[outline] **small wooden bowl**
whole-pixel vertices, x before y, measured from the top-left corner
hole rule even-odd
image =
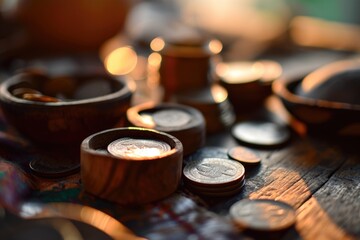
[[[51,85],[53,80],[45,75],[32,73],[21,73],[10,78],[4,81],[0,87],[0,104],[8,123],[15,127],[19,132],[32,141],[45,145],[56,145],[58,144],[70,146],[80,145],[81,141],[86,137],[96,132],[113,127],[117,124],[125,121],[125,115],[131,101],[132,93],[125,79],[117,78],[113,78],[107,75],[82,75],[70,76],[66,79],[57,79],[57,84]],[[69,95],[69,99],[55,102],[44,102],[27,100],[14,95],[14,91],[20,88],[30,88],[43,93],[49,96],[53,91],[57,91],[64,95]],[[93,84],[95,80],[107,86],[108,91],[101,92],[101,88],[96,88],[96,94],[90,95],[87,99],[88,84]],[[79,90],[81,96],[76,97],[76,90]]]
[[[337,136],[360,136],[360,105],[343,103],[309,98],[296,94],[296,91],[303,80],[301,79],[278,79],[273,84],[273,91],[281,100],[286,109],[297,119],[306,124],[309,132]]]
[[[281,66],[276,62],[268,60],[261,61],[249,62],[244,61],[226,62],[218,64],[216,68],[216,72],[220,85],[227,89],[229,100],[232,104],[236,113],[238,114],[242,114],[257,110],[262,106],[267,97],[268,97],[272,94],[271,85],[274,80],[280,77],[282,70]]]
[[[176,138],[168,134],[154,130],[133,127],[131,128],[119,128],[106,130],[92,135],[87,138],[82,142],[81,149],[81,175],[82,181],[85,191],[107,200],[126,205],[134,205],[146,203],[162,199],[168,196],[176,190],[180,182],[182,170],[183,150],[181,142]],[[165,142],[170,145],[171,150],[160,155],[142,160],[134,160],[127,158],[116,157],[112,155],[106,150],[108,145],[119,138],[132,138],[158,140]]]
[[[153,129],[160,131],[165,132],[172,135],[177,138],[182,142],[184,150],[184,156],[188,155],[194,152],[205,144],[206,132],[206,127],[205,120],[201,112],[194,108],[185,105],[173,103],[167,103],[155,104],[150,102],[134,106],[128,109],[127,114],[127,120],[131,126]],[[182,126],[163,126],[156,124],[156,121],[154,121],[152,115],[157,112],[163,110],[178,110],[187,113],[191,118],[188,123]]]

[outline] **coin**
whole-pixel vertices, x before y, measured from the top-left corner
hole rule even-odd
[[[241,191],[241,190],[245,184],[245,179],[243,179],[243,180],[239,182],[235,188],[229,189],[223,189],[220,191],[215,191],[212,189],[207,189],[201,190],[196,188],[192,186],[187,186],[189,190],[196,194],[203,195],[201,196],[218,197],[225,197],[232,196]]]
[[[246,122],[242,122],[235,125],[232,129],[232,135],[238,140],[245,143],[258,146],[268,147],[272,147],[280,145],[286,142],[290,137],[290,133],[288,129],[284,126],[272,122],[262,121],[250,121]]]
[[[14,95],[16,97],[22,98],[24,94],[42,94],[39,91],[31,88],[17,88],[12,91],[12,95]]]
[[[192,118],[190,114],[184,111],[177,109],[165,109],[155,112],[152,116],[154,121],[158,126],[165,127],[179,127],[183,126],[187,124],[191,121]]]
[[[45,157],[47,158],[37,158],[31,161],[29,164],[30,170],[31,168],[32,173],[38,176],[48,178],[59,178],[71,175],[79,171],[80,167],[80,162],[77,160],[70,158],[54,159],[56,158]]]
[[[244,199],[237,202],[231,206],[230,211],[230,216],[241,228],[254,230],[259,231],[278,231],[286,229],[290,227],[294,224],[296,220],[296,216],[295,211],[291,206],[283,202],[267,199],[256,199],[252,200],[248,199]]]
[[[208,185],[201,185],[193,184],[192,182],[185,179],[184,178],[184,182],[187,188],[191,189],[198,192],[226,192],[234,190],[240,188],[243,184],[243,182],[245,178],[245,176],[241,178],[236,182],[232,184],[226,185],[214,185],[216,184]]]
[[[236,146],[228,150],[228,156],[232,159],[236,160],[242,163],[243,164],[256,164],[260,163],[261,159],[257,154],[249,149],[240,146]]]
[[[198,161],[191,162],[187,164],[184,168],[183,173],[186,178],[190,181],[195,184],[206,185],[210,184],[221,185],[231,184],[237,182],[241,180],[245,173],[245,169],[241,163],[229,159],[215,158],[205,158]]]
[[[110,143],[107,148],[108,152],[114,156],[124,158],[139,160],[150,158],[158,156],[167,151],[171,150],[170,145],[165,142],[158,140],[141,139],[129,138],[120,138]]]
[[[22,98],[26,100],[40,102],[59,102],[60,100],[56,98],[40,94],[34,93],[26,93],[22,95]]]

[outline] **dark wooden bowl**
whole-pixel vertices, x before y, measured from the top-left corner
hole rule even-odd
[[[317,99],[304,97],[297,94],[297,90],[303,79],[302,78],[298,79],[278,79],[273,84],[273,91],[281,100],[286,109],[297,119],[306,124],[309,132],[329,135],[344,136],[360,136],[360,105],[337,102]]]
[[[196,109],[189,106],[184,105],[175,103],[163,103],[157,104],[149,102],[134,106],[128,109],[127,114],[127,118],[129,125],[137,127],[147,128],[152,129],[170,134],[178,139],[182,142],[184,150],[184,157],[194,152],[205,144],[206,132],[205,120],[201,112]],[[155,121],[152,120],[152,114],[158,111],[165,110],[172,110],[179,110],[185,112],[191,116],[191,120],[185,125],[181,126],[174,126],[170,127],[162,126],[157,125]],[[148,120],[150,116],[151,121]]]
[[[81,149],[81,175],[82,181],[85,191],[104,199],[122,204],[130,205],[134,205],[156,201],[168,196],[172,193],[176,191],[180,183],[182,171],[183,153],[183,148],[181,142],[176,138],[168,134],[154,130],[142,128],[128,127],[130,128],[118,128],[106,130],[92,135],[87,138],[82,142]],[[120,138],[144,139],[162,141],[170,145],[170,150],[159,155],[140,159],[123,158],[111,155],[106,149],[109,144]]]
[[[118,124],[124,123],[126,111],[129,107],[132,95],[132,91],[128,86],[126,79],[122,78],[113,78],[107,75],[78,75],[56,80],[59,83],[52,85],[51,81],[55,80],[44,75],[31,73],[22,73],[5,80],[0,87],[0,105],[8,123],[14,127],[23,135],[32,141],[44,145],[55,145],[59,144],[69,146],[80,145],[81,141],[88,136],[96,132],[113,127]],[[14,96],[14,90],[20,88],[31,88],[48,95],[52,94],[54,91],[61,95],[65,95],[68,97],[62,101],[54,102],[45,102],[33,101]],[[101,87],[95,90],[95,94],[87,95],[88,84],[94,84],[94,79],[99,82],[106,85],[106,91],[101,91]]]

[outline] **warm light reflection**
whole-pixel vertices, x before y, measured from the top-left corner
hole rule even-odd
[[[158,53],[151,53],[148,58],[148,61],[149,67],[154,67],[152,68],[158,69],[160,66],[162,59],[161,55]]]
[[[255,64],[252,62],[233,62],[229,63],[220,63],[217,65],[215,70],[218,76],[224,81],[230,83],[243,83],[250,82],[261,79],[262,76],[264,72],[264,66],[260,64]]]
[[[149,157],[153,157],[161,155],[162,151],[157,148],[137,148],[139,149],[134,149],[132,152],[127,154],[128,157],[132,158],[132,157],[136,158]]]
[[[261,81],[264,82],[271,82],[278,78],[282,75],[283,71],[282,66],[278,63],[274,61],[270,60],[262,60],[254,63],[254,68],[258,69],[262,69],[263,73],[261,77]]]
[[[272,199],[285,202],[297,209],[297,219],[295,228],[296,228],[300,235],[301,239],[348,239],[346,234],[332,219],[326,211],[317,200],[313,197],[308,185],[298,172],[290,169],[275,169],[264,181],[272,183],[248,195],[250,199]],[[302,162],[302,164],[309,164],[316,165],[316,161],[310,162]],[[311,151],[312,157],[308,155],[309,159],[314,159],[316,153]],[[288,193],[293,192],[293,195]]]
[[[154,128],[156,125],[154,121],[152,116],[147,114],[141,114],[141,121],[143,125],[144,123],[143,127],[152,128]]]
[[[328,21],[311,17],[299,16],[293,19],[290,25],[290,34],[294,42],[298,44],[303,46],[318,47],[334,49],[343,50],[360,51],[360,44],[358,40],[360,37],[360,27],[356,25],[347,24],[343,23]]]
[[[329,79],[332,76],[340,72],[345,71],[350,68],[358,66],[358,62],[347,61],[343,60],[345,61],[331,63],[319,68],[306,76],[303,80],[301,84],[301,90],[305,93],[309,92],[313,90]]]
[[[107,55],[104,61],[105,66],[108,72],[114,75],[124,75],[129,73],[136,67],[137,61],[137,55],[135,51],[130,47],[129,46],[126,46],[115,49],[111,53]]]
[[[224,102],[227,99],[228,95],[227,91],[222,87],[218,85],[213,85],[211,88],[211,93],[215,102],[218,103]]]
[[[183,21],[191,26],[197,27],[206,31],[225,36],[240,37],[253,40],[254,41],[269,41],[281,35],[287,28],[287,21],[291,13],[290,8],[282,1],[271,1],[261,8],[258,0],[249,0],[243,1],[225,0],[221,1],[215,0],[202,0],[198,1],[190,0],[184,0],[180,2],[182,12],[181,16]]]
[[[21,207],[29,213],[22,216],[27,219],[36,219],[50,217],[61,217],[86,223],[104,232],[114,239],[117,240],[125,239],[134,240],[144,240],[146,239],[137,236],[131,232],[131,231],[118,221],[112,217],[96,209],[86,206],[76,204],[66,203],[50,203],[45,205],[33,204],[25,204]],[[36,209],[31,210],[32,206]]]
[[[218,54],[222,51],[223,45],[219,40],[214,39],[210,41],[208,45],[210,51],[214,54]]]
[[[162,38],[158,37],[156,38],[155,38],[151,41],[150,46],[150,47],[152,50],[157,52],[162,50],[163,49],[165,45],[165,41]]]

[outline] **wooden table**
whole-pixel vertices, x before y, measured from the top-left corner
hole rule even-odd
[[[222,215],[227,215],[230,206],[238,200],[245,198],[267,198],[284,201],[294,207],[297,213],[297,219],[295,228],[287,232],[281,239],[360,239],[360,171],[359,140],[350,140],[336,139],[332,141],[310,136],[299,136],[295,134],[289,144],[282,148],[274,150],[256,150],[262,157],[262,164],[258,167],[246,173],[246,184],[241,194],[230,199],[215,203],[209,203],[208,209]],[[223,143],[227,148],[238,144],[234,139],[230,138],[228,132],[208,139],[208,144]]]
[[[270,149],[253,148],[262,158],[261,164],[257,167],[246,170],[246,183],[241,192],[234,196],[220,199],[201,198],[187,191],[181,187],[175,195],[176,200],[166,199],[162,202],[149,205],[142,208],[136,213],[132,212],[119,220],[130,221],[135,218],[140,218],[144,222],[126,224],[137,234],[143,236],[158,232],[157,228],[162,222],[150,219],[155,215],[147,214],[139,215],[144,212],[148,213],[155,209],[159,218],[164,221],[168,217],[176,220],[171,227],[182,225],[181,232],[194,232],[197,226],[171,215],[167,216],[168,211],[164,208],[169,204],[185,201],[191,206],[191,211],[199,211],[203,214],[223,220],[228,224],[232,224],[228,217],[229,209],[232,204],[244,198],[267,198],[285,201],[296,209],[297,219],[295,227],[275,237],[277,239],[360,239],[360,143],[359,138],[353,139],[332,138],[310,135],[294,131],[288,144],[280,148]],[[231,135],[229,129],[219,133],[208,136],[206,145],[227,149],[240,144]],[[269,236],[256,236],[240,232],[239,236],[264,239]],[[68,201],[59,190],[56,194],[58,200]],[[77,182],[73,180],[79,177],[75,175],[71,178],[75,185],[74,195],[78,194],[76,187]],[[195,233],[192,239],[203,239],[203,238]],[[171,237],[173,233],[167,233],[163,236]],[[176,197],[179,193],[184,194],[185,197]],[[156,239],[170,239],[168,238],[152,238]],[[281,117],[284,112],[280,109]],[[123,213],[129,210],[124,208]],[[195,203],[193,207],[191,200]]]

